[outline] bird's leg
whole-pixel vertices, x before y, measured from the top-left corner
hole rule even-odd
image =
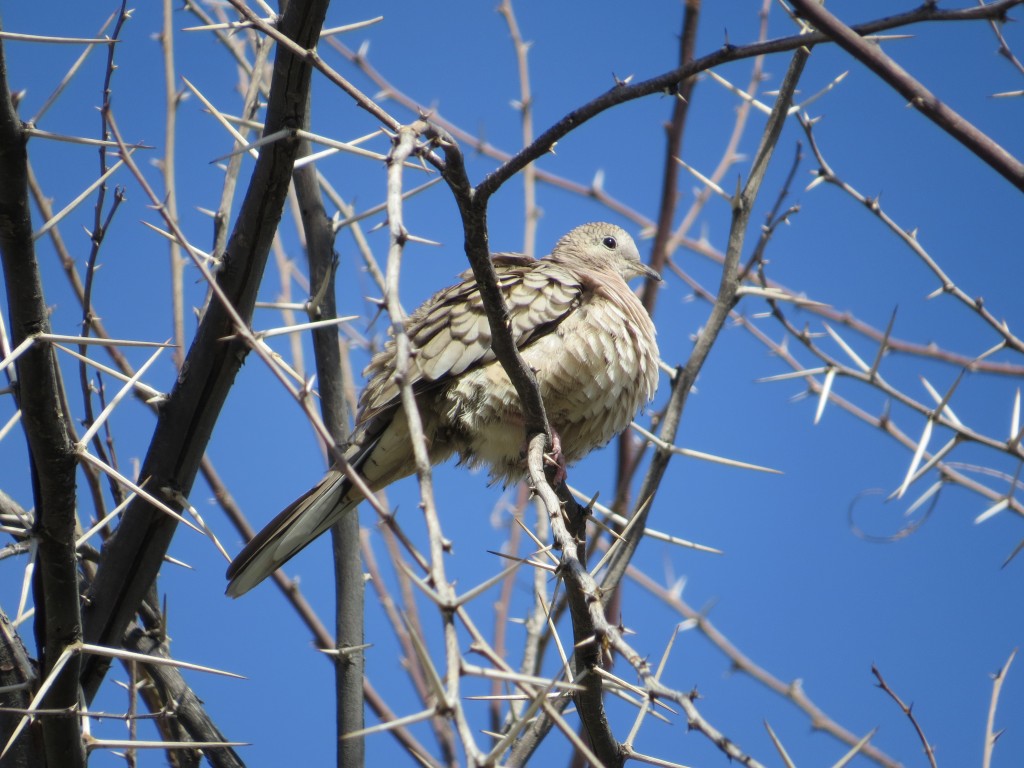
[[[551,448],[549,452],[545,453],[545,462],[550,466],[556,467],[552,481],[552,486],[556,488],[566,481],[567,475],[567,470],[565,458],[561,448],[560,437],[554,429],[551,429]]]

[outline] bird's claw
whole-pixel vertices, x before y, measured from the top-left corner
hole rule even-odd
[[[551,450],[544,454],[545,463],[549,466],[556,467],[551,481],[553,487],[557,487],[564,483],[567,477],[567,468],[565,458],[561,450],[560,437],[552,430],[551,439]]]

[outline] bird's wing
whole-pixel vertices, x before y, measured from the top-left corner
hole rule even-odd
[[[413,351],[413,367],[410,380],[417,392],[445,383],[471,369],[494,360],[490,328],[477,284],[471,272],[463,273],[461,282],[437,293],[415,311],[407,320],[406,329]],[[579,305],[584,289],[581,281],[562,265],[546,260],[535,260],[521,255],[497,254],[493,259],[499,286],[508,307],[510,328],[514,342],[520,350],[551,331]],[[394,380],[395,364],[395,345],[389,340],[384,350],[375,356],[365,372],[371,378],[361,398],[360,421],[364,422],[397,404],[400,390]]]

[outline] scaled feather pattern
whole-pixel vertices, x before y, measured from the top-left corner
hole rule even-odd
[[[497,254],[491,257],[507,307],[512,337],[526,363],[533,368],[549,420],[566,464],[573,464],[626,428],[640,407],[651,400],[657,387],[659,354],[652,320],[626,281],[638,277],[661,278],[642,262],[631,235],[614,224],[594,223],[579,226],[560,239],[548,257],[537,260],[520,254]],[[491,331],[475,278],[467,271],[456,284],[433,295],[408,318],[405,325],[413,354],[408,378],[415,394],[431,462],[437,464],[457,455],[463,464],[489,467],[492,479],[509,484],[526,476],[524,422],[517,392],[491,349]],[[254,587],[364,499],[340,469],[334,468],[314,487],[290,505],[253,538],[229,566],[227,595],[239,596]],[[368,383],[361,397],[356,426],[343,452],[374,492],[416,471],[410,435],[395,376],[396,349],[391,339],[367,366]]]

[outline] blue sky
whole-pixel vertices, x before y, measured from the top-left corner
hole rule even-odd
[[[650,526],[724,550],[720,557],[646,541],[636,562],[663,584],[686,578],[685,597],[758,664],[785,681],[797,680],[829,716],[859,735],[879,728],[873,743],[904,764],[922,764],[914,731],[870,675],[873,663],[914,710],[945,766],[979,765],[993,674],[1024,639],[1022,558],[1000,567],[1024,533],[1012,511],[974,525],[988,502],[963,488],[945,488],[923,526],[889,544],[865,541],[850,524],[883,537],[904,527],[903,511],[935,478],[921,480],[900,502],[879,502],[902,482],[913,452],[832,405],[814,426],[815,401],[800,381],[754,383],[790,369],[740,327],[730,325],[714,348],[684,415],[680,445],[780,469],[773,477],[677,457],[652,511]],[[820,146],[836,172],[911,230],[958,285],[1019,333],[1024,266],[1020,193],[918,114],[840,50],[818,46],[799,85],[803,98],[850,74],[808,109]],[[268,584],[236,602],[223,597],[223,560],[207,540],[181,529],[169,553],[193,568],[164,567],[159,587],[168,597],[175,657],[238,672],[246,681],[188,675],[227,737],[256,744],[243,753],[250,765],[281,765],[300,751],[311,766],[333,760],[333,675],[284,599]],[[861,206],[828,184],[805,190],[815,167],[806,146],[790,199],[801,210],[772,238],[767,276],[882,329],[897,306],[896,337],[974,357],[993,345],[997,337],[952,297],[925,298],[938,286],[933,275]],[[402,91],[506,151],[520,146],[515,63],[505,24],[491,3],[420,4],[351,2],[330,9],[328,27],[383,14],[384,22],[342,38],[353,49],[368,40],[370,61]],[[530,51],[538,131],[613,85],[613,76],[645,79],[673,67],[682,4],[649,2],[630,14],[617,2],[564,2],[515,8]],[[254,358],[242,368],[208,452],[250,520],[259,525],[318,479],[324,467],[314,436],[290,398]],[[991,95],[1021,88],[1021,74],[996,53],[996,39],[986,23],[915,26],[912,39],[887,41],[886,52],[1017,157],[1024,155],[1024,101]],[[762,722],[768,719],[798,765],[826,765],[846,748],[810,728],[806,717],[739,673],[695,631],[678,638],[665,677],[677,689],[698,688],[702,714],[764,764],[779,764]],[[585,185],[601,171],[607,193],[651,219],[656,216],[669,98],[655,97],[622,106],[571,133],[539,167]],[[140,222],[159,222],[134,180],[119,174],[129,193],[101,255],[95,302],[111,335],[160,341],[170,336],[167,245]],[[491,514],[503,492],[458,467],[437,469],[438,500],[454,550],[449,571],[465,589],[494,573],[505,532]],[[113,109],[125,138],[161,148],[164,132],[158,9],[144,3],[124,29],[113,86]],[[405,206],[409,230],[445,247],[410,246],[405,254],[401,301],[410,309],[465,268],[457,210],[440,184]],[[185,231],[200,248],[210,245],[211,222],[197,208],[216,208],[223,174],[211,161],[231,151],[230,140],[192,97],[179,115],[179,204]],[[737,98],[706,77],[696,87],[682,154],[687,163],[710,174],[732,129]],[[80,47],[5,44],[11,88],[27,89],[20,115],[33,115],[80,52]],[[1021,377],[970,375],[949,403],[964,424],[1002,440],[1010,429],[1012,401]],[[178,71],[228,113],[238,109],[233,65],[207,33],[177,34]],[[5,31],[92,36],[114,4],[5,3]],[[29,152],[43,187],[59,209],[92,181],[98,163],[93,149],[32,141]],[[683,363],[709,310],[677,277],[668,276],[655,315],[663,359]],[[96,136],[104,55],[97,50],[40,126],[49,131]],[[393,635],[370,606],[368,675],[401,715],[419,709],[397,663]],[[641,230],[593,201],[541,184],[538,251],[580,222],[605,218]],[[690,765],[725,765],[725,758],[677,717],[672,725],[648,722],[636,744],[639,750]],[[339,306],[360,334],[384,334],[365,297],[377,294],[345,232],[335,244],[340,257]],[[622,599],[633,646],[657,659],[679,618],[632,583]],[[701,54],[756,38],[758,3],[706,4],[696,49]],[[1024,763],[1024,671],[1012,667],[1000,701],[995,766]],[[384,200],[383,165],[338,155],[319,167],[360,211]],[[313,130],[336,139],[355,138],[377,126],[320,77],[314,89]],[[957,366],[891,354],[881,373],[916,399],[928,401],[921,375],[943,393],[960,374]],[[308,598],[330,624],[330,548],[321,540],[289,565]],[[74,333],[81,316],[49,243],[40,240],[39,253],[55,332]],[[512,181],[491,200],[490,240],[496,251],[522,248],[522,187]],[[128,402],[113,420],[122,468],[142,458],[153,419]],[[22,440],[16,430],[0,443],[0,486],[26,506],[32,505]],[[792,121],[783,134],[748,236],[748,247],[792,160],[801,131]],[[570,472],[570,483],[611,499],[614,449],[594,453]],[[688,234],[724,249],[729,206],[715,198]],[[190,498],[232,553],[242,545],[200,481]],[[389,489],[388,500],[411,535],[422,541],[414,481]],[[80,268],[88,250],[89,203],[61,227]],[[890,2],[833,2],[828,8],[851,23],[895,12]],[[876,416],[885,408],[883,396],[840,377],[834,390]],[[23,561],[0,560],[0,601],[14,613]],[[967,446],[953,460],[1013,474],[1017,466],[1005,457]],[[718,267],[683,249],[673,256],[681,268],[713,290]],[[745,299],[738,311],[776,341],[784,334],[757,299]],[[373,761],[404,761],[389,737],[377,735],[368,744]],[[370,94],[377,89],[324,45],[325,59]],[[767,58],[763,91],[777,88],[789,57]],[[165,358],[146,377],[151,386],[168,391],[175,374]],[[925,420],[897,407],[892,418],[916,441]],[[765,116],[755,114],[738,151],[752,157]],[[565,761],[565,743],[552,736],[537,764]],[[295,227],[287,220],[280,233],[289,257],[301,259]],[[745,87],[750,62],[723,66],[717,73]],[[468,151],[470,177],[478,181],[496,162]],[[793,25],[773,6],[769,35],[791,35]],[[475,603],[474,618],[488,628],[496,593]],[[123,711],[124,695],[110,684],[98,707]],[[789,308],[794,325],[822,332],[820,318]],[[869,363],[876,345],[843,329],[844,336]],[[531,581],[522,575],[511,613],[528,608]],[[189,305],[203,301],[199,274],[186,272]],[[680,212],[688,208],[699,182],[682,178]],[[74,366],[64,367],[74,409],[80,401]],[[383,264],[387,236],[380,230],[367,238]],[[1019,24],[1004,29],[1018,57],[1024,50]],[[386,555],[370,514],[363,514],[379,559]],[[1008,485],[967,466],[963,471],[1001,490]],[[273,300],[280,288],[271,268],[262,297]],[[730,191],[749,165],[740,162],[723,182]],[[255,327],[279,326],[280,317],[264,310]],[[817,363],[790,338],[789,348],[808,367]],[[0,424],[14,412],[10,398],[0,398]],[[147,178],[159,188],[158,170],[146,161]],[[123,764],[101,752],[93,765]],[[1020,365],[1020,357],[1003,352],[992,358]],[[177,29],[197,23],[179,11]],[[137,366],[149,353],[128,351]],[[383,101],[402,120],[410,114]],[[621,660],[615,672],[633,679]]]

